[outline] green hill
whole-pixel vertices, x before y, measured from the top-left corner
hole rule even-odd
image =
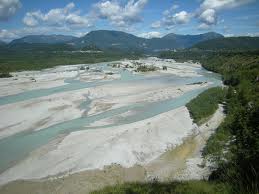
[[[212,50],[216,51],[225,50],[254,50],[259,49],[259,37],[229,37],[227,38],[223,38],[213,39],[201,42],[193,46],[192,49],[207,50]]]

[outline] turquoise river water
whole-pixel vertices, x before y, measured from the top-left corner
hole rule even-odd
[[[133,109],[135,114],[120,119],[115,123],[101,127],[108,127],[118,125],[127,124],[149,118],[184,105],[203,91],[208,88],[206,88],[198,89],[186,93],[179,97],[162,101],[150,103],[135,104],[107,111],[91,116],[82,116],[82,117],[54,125],[38,131],[25,131],[0,140],[0,172],[2,172],[13,165],[18,161],[26,157],[29,153],[53,140],[59,136],[59,135],[79,130],[93,130],[98,127],[90,127],[89,125],[94,122],[103,119],[119,115]],[[219,75],[209,72],[204,69],[198,69],[197,72],[202,76],[196,77],[180,77],[167,74],[162,76],[146,77],[141,75],[133,74],[129,71],[125,70],[118,70],[122,77],[119,80],[107,81],[81,82],[75,78],[66,80],[67,85],[47,89],[33,90],[10,96],[0,97],[0,106],[18,102],[62,92],[94,87],[101,85],[126,82],[137,84],[142,82],[146,82],[150,84],[158,82],[175,85],[190,84],[197,82],[213,82],[209,87],[212,87],[221,85],[221,79]],[[79,108],[87,110],[90,104],[90,100],[86,98],[86,101]],[[99,64],[98,68],[105,70],[109,70],[111,68],[105,64]]]

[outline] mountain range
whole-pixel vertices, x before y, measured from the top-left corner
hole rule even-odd
[[[99,31],[93,31],[89,33],[84,36],[79,38],[71,36],[59,35],[32,35],[28,36],[18,39],[14,40],[7,45],[7,47],[12,48],[19,48],[21,49],[24,45],[27,49],[31,45],[33,48],[36,43],[38,49],[41,44],[44,48],[50,45],[59,44],[59,49],[62,43],[66,49],[69,46],[69,48],[80,49],[90,47],[98,48],[102,50],[113,50],[132,51],[136,51],[151,52],[164,50],[181,49],[188,48],[200,42],[217,38],[223,38],[223,35],[217,33],[211,32],[203,34],[197,35],[180,35],[172,33],[160,38],[155,38],[149,39],[138,37],[134,35],[127,33],[119,31],[97,30]]]

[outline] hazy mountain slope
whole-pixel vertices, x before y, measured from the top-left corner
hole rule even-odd
[[[172,33],[165,36],[161,38],[163,42],[162,46],[169,44],[171,45],[171,48],[187,48],[196,44],[200,42],[217,38],[223,38],[224,36],[220,34],[212,32],[209,32],[209,33],[194,35],[180,35]]]
[[[31,43],[42,44],[56,44],[69,42],[74,40],[78,38],[72,36],[58,35],[29,35],[31,36],[26,36],[22,38],[14,40],[9,44],[15,44],[28,43],[33,44]]]
[[[74,41],[73,40],[74,45],[81,47],[83,46],[83,47],[87,45],[94,45],[102,49],[113,48],[117,48],[125,50],[130,49],[142,49],[143,47],[143,43],[145,43],[146,39],[135,36],[134,35],[119,31],[118,31],[117,31],[97,30],[99,31],[93,31],[78,39]]]
[[[64,44],[60,43],[55,44],[37,43],[20,43],[18,44],[12,44],[5,46],[5,49],[7,49],[11,51],[17,51],[24,52],[29,51],[31,52],[36,51],[34,52],[43,51],[47,52],[62,51],[71,51],[76,49],[72,46],[68,44]]]

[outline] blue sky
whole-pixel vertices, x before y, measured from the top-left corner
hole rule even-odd
[[[259,36],[259,0],[73,0],[46,0],[42,1],[30,0],[0,0],[0,40],[9,41],[13,39],[32,34],[63,34],[81,36],[93,30],[103,29],[114,30],[120,30],[140,36],[149,38],[162,36],[168,33],[189,34],[197,34],[212,31],[218,32],[228,36],[237,36],[242,35]]]

